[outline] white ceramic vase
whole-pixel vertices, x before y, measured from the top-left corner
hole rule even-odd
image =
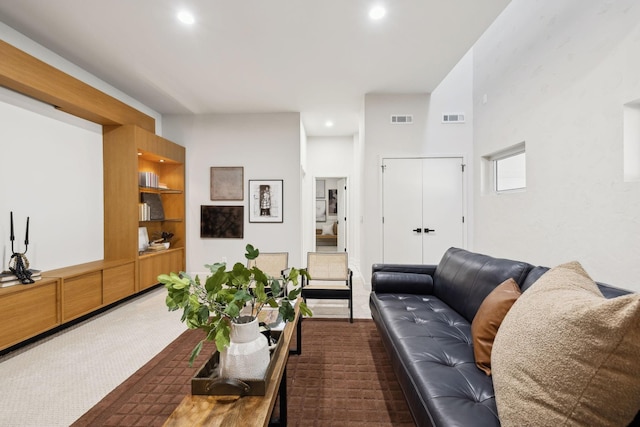
[[[230,345],[220,353],[221,376],[225,378],[231,378],[253,380],[263,379],[266,373],[270,360],[268,341],[266,337],[260,333],[258,320],[255,319],[248,323],[233,323],[231,327],[230,338]]]

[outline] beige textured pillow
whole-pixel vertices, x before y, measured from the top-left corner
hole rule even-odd
[[[474,356],[476,364],[486,375],[491,375],[491,354],[494,340],[497,332],[505,316],[515,302],[521,294],[521,290],[516,282],[511,278],[505,281],[494,289],[484,300],[478,310],[472,322],[471,329],[473,341]]]
[[[491,361],[497,409],[503,427],[529,425],[560,426],[568,425],[591,426],[628,425],[640,408],[640,294],[630,294],[606,300],[578,262],[572,262],[552,269],[544,275],[516,301],[502,323],[494,342]]]

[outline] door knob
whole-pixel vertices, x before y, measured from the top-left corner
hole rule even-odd
[[[418,228],[411,230],[418,233],[420,233],[422,232],[422,229],[421,228]]]
[[[424,231],[425,233],[434,232],[435,232],[435,229],[433,229],[425,228]]]

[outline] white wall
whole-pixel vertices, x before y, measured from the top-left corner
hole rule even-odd
[[[473,237],[473,183],[474,171],[472,158],[473,152],[473,53],[471,49],[458,63],[431,94],[427,121],[426,138],[423,150],[423,154],[427,156],[462,156],[465,164],[464,197],[464,206],[466,218],[465,247],[471,250],[474,246]],[[442,113],[465,113],[465,123],[442,123]]]
[[[163,122],[166,137],[171,140],[179,141],[187,147],[186,181],[187,225],[187,270],[203,272],[205,265],[226,258],[228,263],[244,262],[245,245],[250,243],[264,252],[289,252],[289,266],[301,267],[301,218],[300,141],[301,137],[300,118],[298,113],[274,113],[270,114],[219,114],[192,116],[165,116]],[[248,223],[248,180],[283,179],[283,223]],[[216,239],[200,237],[200,205],[245,205],[244,239]],[[244,166],[245,198],[243,202],[214,202],[210,200],[210,170],[211,166]]]
[[[584,2],[580,0],[545,1],[513,0],[474,47],[475,181],[475,250],[549,266],[572,260],[581,261],[593,279],[640,291],[640,182],[623,182],[623,105],[640,97],[640,4],[634,0]],[[499,196],[483,193],[480,184],[480,156],[526,141],[527,159],[527,192]]]
[[[30,217],[29,246],[26,254],[32,268],[46,270],[97,260],[103,258],[103,217],[102,130],[100,126],[69,116],[46,105],[1,88],[0,93],[0,212],[0,248],[2,256],[2,270],[6,269],[11,255],[10,232],[10,211],[14,217],[14,251],[25,252],[26,217]]]
[[[366,279],[370,276],[371,264],[382,261],[381,188],[381,159],[385,157],[414,157],[461,156],[470,164],[472,150],[473,127],[472,78],[473,54],[467,53],[431,94],[388,95],[372,94],[365,95],[364,120],[364,131],[361,202],[362,208],[362,222],[361,237],[362,258],[361,269]],[[442,113],[465,113],[467,121],[463,124],[443,124],[440,117]],[[391,114],[412,114],[414,121],[413,125],[390,125]],[[467,215],[471,214],[471,202],[472,166],[466,175],[465,204]]]
[[[368,283],[370,277],[372,264],[382,261],[381,184],[381,161],[382,157],[419,156],[424,154],[426,135],[426,127],[429,104],[429,94],[366,94],[365,98],[364,113],[364,155],[362,161],[362,187],[360,195],[362,208],[361,215],[361,272]],[[413,115],[414,125],[395,125],[390,123],[390,115]]]

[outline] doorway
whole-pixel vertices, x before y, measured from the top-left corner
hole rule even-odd
[[[383,263],[437,264],[446,250],[451,246],[464,247],[465,235],[463,192],[463,159],[459,157],[446,157],[442,158],[386,158],[382,160],[383,180]]]
[[[347,199],[346,195],[347,189],[347,181],[346,177],[317,177],[315,180],[315,250],[318,252],[343,252],[347,250],[347,226],[346,222],[347,214]]]

